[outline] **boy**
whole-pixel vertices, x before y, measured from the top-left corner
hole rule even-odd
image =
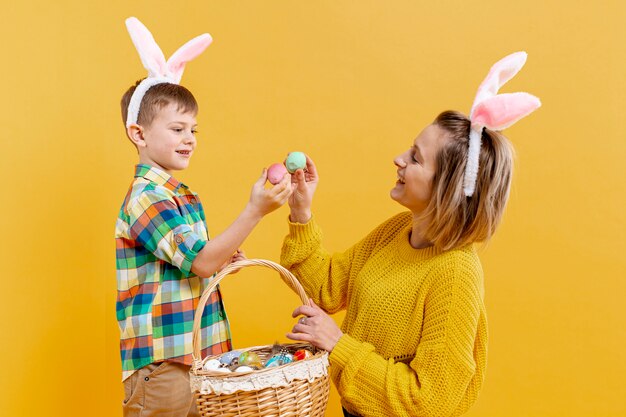
[[[121,333],[121,350],[125,396],[123,406],[124,416],[176,416],[199,415],[191,394],[188,374],[192,360],[192,325],[198,300],[210,277],[228,263],[244,257],[238,248],[263,216],[280,207],[292,193],[288,174],[273,188],[265,189],[266,169],[253,187],[249,202],[239,216],[222,234],[209,241],[203,210],[198,195],[172,176],[172,171],[187,169],[197,143],[195,139],[197,103],[191,92],[173,81],[155,82],[152,75],[129,88],[121,100],[122,115],[127,127],[127,135],[138,151],[139,159],[134,178],[120,211],[116,226],[116,248],[118,291],[116,311]],[[204,312],[202,323],[203,356],[231,350],[230,333],[219,290],[213,292]],[[133,114],[133,101],[140,103]],[[137,89],[144,94],[137,100]]]

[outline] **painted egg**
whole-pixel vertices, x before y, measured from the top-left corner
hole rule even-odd
[[[299,169],[304,169],[306,166],[306,155],[302,152],[291,152],[288,156],[285,162],[286,167],[288,172],[292,174]]]
[[[238,359],[240,365],[255,366],[261,366],[261,360],[259,356],[255,352],[249,351],[248,351],[241,353],[241,354]]]
[[[252,367],[244,365],[237,367],[234,372],[249,372],[254,370]]]
[[[268,368],[280,366],[283,364],[282,355],[276,355],[272,357],[265,363],[265,367]]]
[[[271,165],[268,169],[267,173],[267,177],[270,183],[274,185],[278,184],[282,180],[284,176],[288,171],[284,164],[276,163]]]
[[[203,365],[203,369],[206,370],[215,370],[221,366],[221,362],[219,360],[215,359],[210,359]]]
[[[211,371],[225,373],[229,373],[232,371],[228,368],[224,367],[220,367],[213,370]]]
[[[233,359],[237,358],[240,356],[241,352],[237,350],[233,350],[235,351],[230,351],[225,353],[220,357],[219,361],[223,364],[227,365],[231,365],[233,361]]]
[[[295,352],[293,356],[295,361],[298,361],[309,358],[309,357],[313,356],[312,352],[306,349],[300,349]]]

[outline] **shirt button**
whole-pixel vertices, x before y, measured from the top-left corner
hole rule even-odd
[[[193,205],[195,205],[197,201],[193,196],[191,199],[190,197],[190,203]]]
[[[176,235],[175,238],[175,243],[177,244],[181,244],[183,241],[183,237],[180,235]]]

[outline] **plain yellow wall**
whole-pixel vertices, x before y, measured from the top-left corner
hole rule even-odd
[[[622,113],[626,110],[626,7],[624,1],[534,0],[512,2],[452,0],[440,1],[119,1],[3,1],[0,16],[1,140],[0,163],[3,186],[0,249],[2,264],[0,415],[5,416],[119,416],[122,396],[115,303],[114,223],[137,157],[124,135],[117,102],[125,89],[145,73],[124,27],[124,18],[137,15],[152,31],[167,56],[189,38],[208,30],[215,39],[205,54],[189,65],[182,81],[199,100],[199,146],[189,170],[177,176],[202,195],[212,236],[221,232],[241,210],[262,167],[281,160],[289,150],[304,150],[316,160],[322,178],[313,209],[325,232],[328,249],[343,250],[400,208],[387,196],[397,177],[392,161],[439,112],[450,108],[468,112],[476,89],[492,63],[510,52],[524,49],[530,54],[526,67],[502,91],[528,91],[542,98],[544,107],[506,132],[518,150],[512,197],[500,232],[482,252],[491,338],[486,385],[469,416],[626,416],[626,331],[625,181],[626,143]],[[288,315],[299,302],[273,273],[250,269],[225,279],[223,287],[237,347],[281,341],[293,322]],[[265,219],[244,245],[248,256],[276,260],[286,229],[286,207]],[[326,416],[341,415],[335,389]]]

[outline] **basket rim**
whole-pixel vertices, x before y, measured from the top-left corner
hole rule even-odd
[[[231,395],[239,393],[254,394],[270,388],[274,390],[301,384],[309,384],[321,378],[326,378],[329,385],[329,367],[328,352],[322,351],[317,355],[306,360],[292,362],[284,365],[251,372],[215,373],[197,369],[191,370],[189,375],[192,392],[205,396],[216,396]]]
[[[309,305],[309,298],[304,289],[296,277],[288,270],[275,262],[263,259],[244,259],[230,264],[216,274],[211,280],[208,285],[204,290],[201,296],[194,314],[194,320],[192,330],[192,358],[194,363],[202,359],[201,349],[200,345],[201,341],[200,327],[204,309],[212,292],[225,277],[246,267],[253,266],[262,266],[276,271],[285,279],[300,298],[303,304]]]
[[[287,344],[292,346],[294,345],[304,347],[302,348],[310,347],[316,350],[312,354],[312,356],[299,361],[295,361],[269,368],[264,368],[250,371],[238,372],[217,372],[210,370],[204,370],[203,366],[208,360],[217,359],[228,352],[224,352],[216,355],[211,355],[207,356],[203,359],[195,361],[194,362],[190,370],[195,376],[205,376],[213,378],[224,378],[249,375],[254,374],[259,375],[259,374],[271,372],[276,369],[280,369],[296,363],[318,359],[330,353],[307,342],[299,342]],[[274,345],[261,345],[247,348],[238,349],[234,349],[229,352],[235,351],[245,352],[265,349]]]

